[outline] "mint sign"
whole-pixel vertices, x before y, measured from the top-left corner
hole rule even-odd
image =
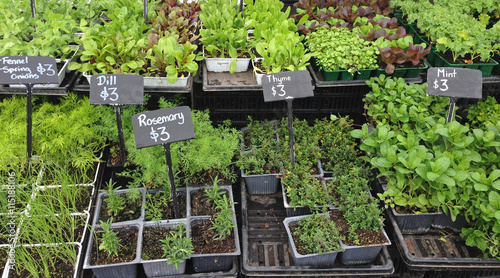
[[[191,113],[191,109],[187,106],[179,106],[181,107],[170,108],[151,111],[137,114],[132,117],[136,146],[137,149],[159,145],[164,145],[169,143],[191,139],[195,138],[193,122]]]
[[[264,75],[262,79],[262,84],[264,97],[264,101],[268,102],[293,99],[298,98],[302,98],[314,96],[310,75],[308,71],[288,71],[272,74]]]
[[[482,73],[478,70],[461,68],[443,67],[433,67],[428,70],[427,77],[427,94],[431,96],[439,96],[459,98],[471,98],[478,99],[482,98]]]
[[[2,56],[0,59],[0,84],[36,84],[57,83],[59,82],[58,77],[56,62],[55,58],[51,57],[29,56]]]
[[[143,76],[139,75],[125,74],[102,74],[98,75],[92,75],[90,85],[90,94],[89,98],[90,104],[95,104],[124,105],[133,104],[142,105],[143,103],[144,90],[143,81]]]

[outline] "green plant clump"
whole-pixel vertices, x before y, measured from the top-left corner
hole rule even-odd
[[[192,243],[191,238],[186,235],[187,231],[185,226],[181,223],[172,229],[171,229],[165,239],[160,240],[162,244],[162,248],[164,252],[163,257],[167,259],[167,264],[174,264],[177,270],[178,269],[178,265],[186,260],[186,258],[190,258],[190,256],[193,252],[193,247]]]
[[[385,202],[386,207],[404,207],[409,211],[417,211],[421,212],[442,210],[454,220],[457,215],[463,215],[472,224],[471,228],[463,229],[462,233],[467,245],[475,246],[482,250],[486,256],[499,257],[498,246],[500,242],[500,222],[497,217],[500,207],[500,171],[498,167],[500,161],[499,150],[500,122],[472,129],[467,125],[455,121],[445,122],[446,102],[426,96],[425,84],[421,90],[413,88],[420,85],[405,85],[404,81],[381,78],[373,78],[368,84],[372,87],[372,92],[368,94],[368,115],[375,119],[376,128],[369,134],[367,124],[360,130],[350,132],[353,136],[364,140],[360,148],[370,154],[365,157],[379,172],[379,177],[385,177],[387,181],[387,190],[378,196]],[[422,99],[420,103],[411,103],[417,99]],[[409,97],[416,93],[416,97]]]
[[[296,242],[300,242],[304,246],[303,255],[315,253],[321,254],[325,252],[330,252],[342,250],[339,242],[342,238],[334,222],[330,220],[327,216],[320,214],[314,214],[314,215],[306,217],[300,220],[297,225],[297,229],[293,232],[293,236]],[[299,249],[299,253],[301,253]]]
[[[103,250],[107,253],[108,257],[114,256],[117,257],[119,256],[119,250],[122,245],[121,246],[121,241],[118,237],[116,232],[111,229],[112,220],[110,219],[109,218],[107,222],[100,221],[100,224],[102,228],[103,229],[95,231],[98,233],[103,233],[102,237],[101,242],[99,245],[99,250]]]
[[[471,126],[481,128],[484,130],[488,125],[495,125],[500,119],[500,104],[498,104],[495,98],[491,96],[487,96],[489,98],[480,100],[475,104],[470,106],[467,110],[467,118],[469,121]]]
[[[325,26],[317,29],[306,36],[306,45],[312,55],[316,60],[317,66],[329,71],[339,70],[343,69],[348,71],[353,74],[360,69],[369,69],[377,67],[377,49],[372,42],[365,41],[359,37],[356,33],[352,33],[349,29],[343,28],[329,27]]]

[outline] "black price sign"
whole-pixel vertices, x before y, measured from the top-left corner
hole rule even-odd
[[[441,67],[436,68],[434,67],[428,70],[427,77],[427,94],[431,96],[440,96],[460,98],[473,98],[478,99],[482,98],[482,76],[481,71],[477,70],[461,68]]]
[[[0,84],[34,84],[55,83],[59,83],[55,58],[51,57],[27,56],[2,56],[0,59]]]
[[[272,74],[264,75],[262,79],[262,84],[264,97],[264,101],[268,102],[284,100],[298,98],[302,98],[314,96],[309,71],[288,71]]]
[[[132,119],[136,145],[137,149],[180,141],[195,138],[193,123],[191,113],[191,109],[187,106],[178,107],[158,110],[141,113],[134,115]]]
[[[90,85],[90,104],[112,104],[116,105],[137,104],[143,104],[144,87],[143,76],[128,74],[102,74],[100,75],[92,75]]]

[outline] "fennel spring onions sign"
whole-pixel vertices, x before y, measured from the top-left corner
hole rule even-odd
[[[90,85],[90,96],[89,98],[90,104],[98,104],[121,105],[133,104],[142,105],[143,103],[144,90],[143,81],[143,76],[139,75],[125,74],[102,74],[98,75],[92,75]]]
[[[482,76],[481,71],[472,69],[444,67],[433,67],[428,70],[427,77],[427,94],[431,96],[439,96],[461,98],[473,98],[477,99],[482,98]]]
[[[59,83],[56,62],[55,58],[51,57],[29,56],[2,56],[0,59],[0,84],[34,84],[55,83]]]
[[[193,122],[191,114],[191,109],[187,106],[179,106],[181,107],[170,108],[151,111],[137,114],[132,117],[132,120],[136,144],[136,148],[140,149],[141,148],[159,145],[164,145],[169,143],[191,139],[195,138]]]
[[[262,77],[262,84],[264,97],[264,101],[267,102],[309,97],[313,96],[313,89],[310,75],[308,71],[289,71],[265,75]]]

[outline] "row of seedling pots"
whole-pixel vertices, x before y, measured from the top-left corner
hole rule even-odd
[[[452,216],[446,214],[441,211],[422,213],[403,213],[398,211],[394,206],[389,208],[391,214],[395,220],[402,234],[424,234],[430,231],[432,227],[443,229],[450,229],[456,232],[460,232],[462,228],[467,227],[470,225],[463,215],[458,215],[454,222],[451,217]],[[383,179],[379,177],[374,184],[376,189],[382,192],[387,190],[387,182]]]
[[[170,217],[166,219],[151,221],[145,221],[146,198],[146,194],[160,194],[160,190],[147,190],[143,188],[136,188],[140,193],[139,197],[141,201],[139,205],[140,215],[136,217],[115,221],[116,215],[104,221],[106,214],[101,212],[106,209],[102,206],[109,197],[107,193],[100,193],[92,227],[92,235],[89,241],[84,265],[84,269],[91,269],[96,277],[136,277],[138,265],[142,264],[145,274],[149,277],[153,277],[184,274],[186,270],[186,260],[190,259],[192,263],[194,272],[214,272],[231,270],[235,259],[240,253],[238,233],[232,191],[230,186],[205,186],[181,188],[177,189],[177,196],[184,196],[185,202],[183,207],[179,207],[181,218]],[[197,208],[194,216],[191,212],[191,200],[195,194],[202,193],[212,188],[212,197],[224,199],[224,203],[215,205],[213,201],[207,200],[200,204],[201,207],[210,206],[210,210],[200,213]],[[206,252],[199,252],[201,246],[208,244],[205,239],[198,240],[200,231],[210,233],[215,231],[212,240],[220,239],[219,244],[230,246],[231,252],[222,252],[218,250]],[[166,253],[171,240],[178,240],[177,244],[185,244],[183,250],[190,249],[184,256],[176,256],[171,253]],[[175,236],[168,242],[160,242],[160,239],[164,240],[167,234],[184,230],[185,238],[181,243],[180,235]],[[128,248],[134,249],[126,261],[121,261],[120,257],[125,257],[125,245],[130,243],[134,245]],[[133,240],[117,239],[124,232],[134,233]],[[97,256],[105,250],[109,253],[102,262],[96,260]],[[116,190],[114,194],[121,195],[130,193],[130,189]],[[162,232],[161,238],[154,239],[154,234]],[[222,219],[229,220],[229,225],[223,223]],[[117,248],[115,254],[112,247],[114,243]],[[207,223],[211,223],[210,228],[206,228]],[[111,246],[111,252],[105,246]],[[220,226],[226,229],[219,230]],[[117,238],[112,241],[108,238]]]
[[[309,266],[315,268],[333,268],[338,256],[340,262],[345,265],[351,265],[368,264],[373,263],[379,254],[383,247],[391,244],[389,238],[384,229],[381,230],[386,241],[384,243],[361,246],[347,245],[343,240],[338,237],[338,232],[332,231],[326,231],[331,233],[331,238],[338,242],[338,249],[333,251],[308,254],[302,254],[298,251],[295,237],[291,229],[296,227],[302,219],[315,216],[309,214],[300,216],[286,217],[283,221],[284,226],[288,235],[290,250],[295,266]],[[328,213],[320,215],[325,218],[321,221],[331,221],[326,217],[329,217]]]

